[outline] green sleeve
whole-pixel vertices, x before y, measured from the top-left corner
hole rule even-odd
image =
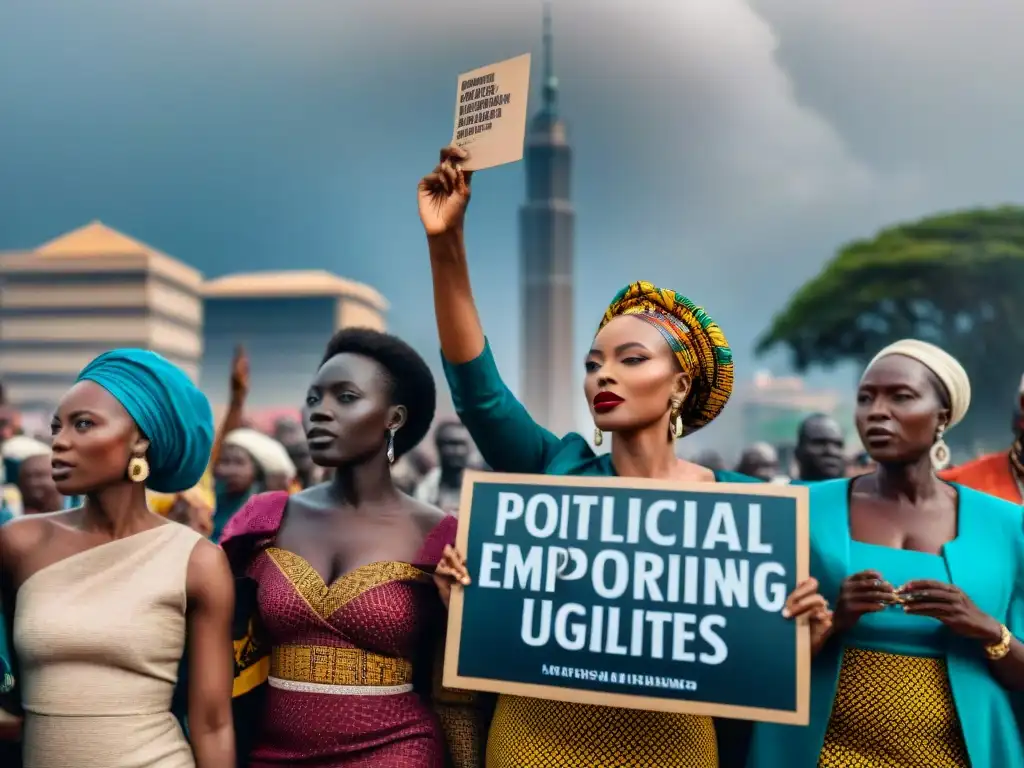
[[[476,359],[456,365],[443,360],[445,373],[456,411],[473,438],[480,453],[492,470],[499,472],[542,474],[560,445],[560,439],[536,423],[504,383],[497,369],[489,344],[485,343],[485,348]]]

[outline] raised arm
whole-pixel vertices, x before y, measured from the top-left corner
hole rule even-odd
[[[456,409],[489,466],[498,472],[542,473],[560,442],[559,438],[537,424],[502,381],[486,341],[473,296],[465,247],[464,220],[471,193],[471,172],[462,171],[459,164],[469,158],[465,150],[449,146],[441,151],[441,160],[432,173],[422,179],[418,189],[419,213],[427,235],[431,264],[436,320],[446,373]]]
[[[230,395],[229,406],[219,427],[216,432],[214,444],[211,452],[210,467],[217,463],[223,445],[223,441],[227,434],[243,426],[245,405],[249,390],[249,361],[243,345],[238,345],[235,350],[232,365],[230,381]]]

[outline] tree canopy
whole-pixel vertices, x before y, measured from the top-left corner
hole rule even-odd
[[[971,378],[973,396],[966,426],[949,435],[960,443],[1007,441],[1013,397],[1024,370],[1024,207],[1005,206],[936,215],[885,229],[873,238],[846,244],[820,274],[798,290],[758,341],[759,354],[782,345],[790,350],[794,366],[801,371],[815,365],[828,366],[848,360],[864,364],[884,345],[908,336],[936,343],[961,361]]]

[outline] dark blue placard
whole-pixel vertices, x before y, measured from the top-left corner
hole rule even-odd
[[[482,681],[500,681],[504,685],[485,688],[513,692],[521,685],[594,692],[597,704],[601,695],[649,697],[674,703],[702,703],[722,714],[722,707],[796,714],[802,709],[798,681],[799,634],[795,623],[780,616],[783,600],[797,585],[800,562],[806,570],[806,490],[752,485],[710,485],[685,491],[623,485],[621,480],[587,481],[480,474],[474,477],[471,504],[461,512],[466,559],[473,582],[462,595],[456,664],[458,685],[469,688]],[[759,712],[734,711],[731,715],[759,718]],[[653,505],[663,508],[650,529]]]

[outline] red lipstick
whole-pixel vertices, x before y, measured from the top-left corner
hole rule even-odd
[[[593,398],[593,406],[595,411],[599,413],[604,413],[609,412],[623,403],[624,399],[610,392],[600,392]]]

